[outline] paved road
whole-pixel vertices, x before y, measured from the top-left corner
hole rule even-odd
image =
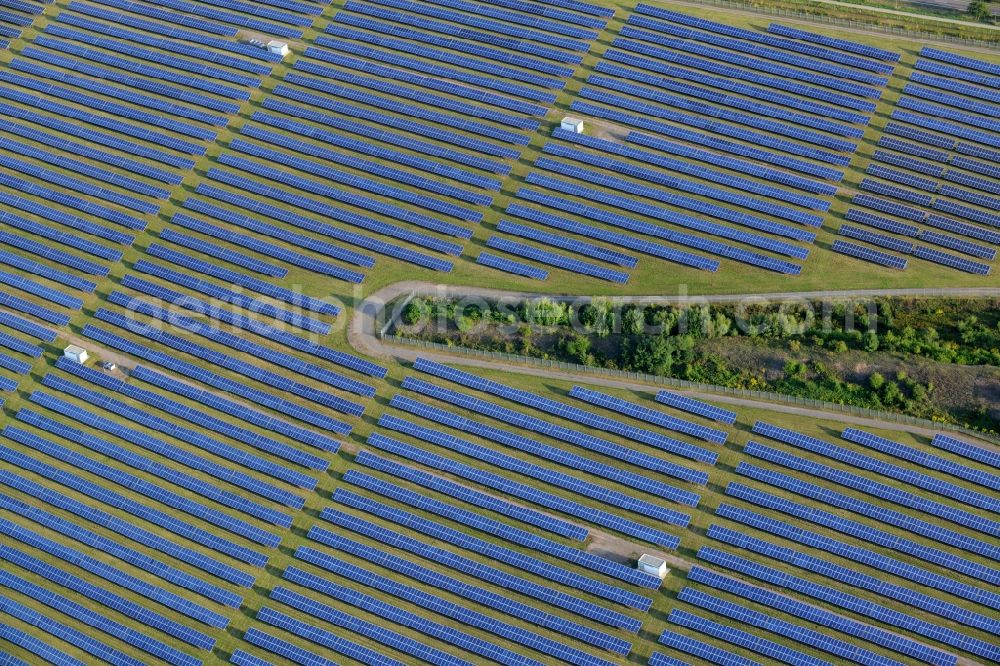
[[[812,0],[819,3],[851,8],[862,8],[866,11],[910,17],[916,16],[927,20],[992,30],[1000,30],[1000,26],[973,21],[920,14],[919,12],[869,6],[835,0]],[[926,0],[922,2],[916,2],[912,4],[920,4],[964,11],[970,2],[964,0],[942,1]]]
[[[496,290],[476,287],[446,286],[414,281],[405,281],[386,286],[370,295],[355,312],[348,331],[348,342],[357,351],[376,357],[411,361],[419,356],[443,363],[449,363],[588,384],[642,391],[648,391],[655,387],[646,384],[594,374],[566,372],[554,369],[494,360],[461,353],[449,354],[421,348],[386,344],[376,335],[383,322],[385,305],[408,295],[448,297],[470,297],[519,300],[525,298],[537,298],[540,294]],[[932,437],[938,430],[790,404],[763,402],[729,395],[683,390],[686,394],[715,402],[754,408],[764,408],[779,412],[889,430],[912,432]],[[730,302],[753,299],[760,299],[779,302],[787,299],[859,298],[881,296],[965,296],[1000,297],[1000,288],[968,288],[943,290],[911,289],[778,293],[758,295],[720,295],[697,298],[713,302]],[[638,303],[674,303],[682,299],[665,296],[631,296],[621,300]],[[984,440],[981,444],[1000,450],[998,446]]]
[[[868,12],[874,12],[907,17],[917,17],[921,19],[984,29],[989,30],[1000,30],[1000,25],[937,16],[904,9],[896,9],[881,7],[875,7],[862,4],[835,0],[813,0],[813,2],[854,9],[862,9]],[[911,4],[961,11],[965,11],[969,4],[969,0],[914,0]],[[675,0],[675,4],[697,5],[699,3],[689,0]],[[995,16],[999,10],[995,7],[990,7]],[[743,11],[754,13],[751,9],[737,11]],[[836,26],[841,29],[849,29]]]

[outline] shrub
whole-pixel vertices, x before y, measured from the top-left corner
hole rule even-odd
[[[401,318],[404,324],[409,325],[414,325],[424,320],[429,312],[428,304],[423,299],[415,298],[405,305]]]

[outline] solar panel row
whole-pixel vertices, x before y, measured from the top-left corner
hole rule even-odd
[[[570,570],[505,547],[488,542],[396,508],[356,494],[343,488],[337,488],[333,495],[334,502],[373,514],[441,542],[456,545],[534,574],[610,601],[643,611],[648,610],[651,600],[643,595],[582,575],[575,570]],[[646,587],[654,587],[660,583],[658,578],[629,569],[628,574],[636,584]],[[574,551],[566,554],[574,560],[594,558],[574,549],[568,549]]]
[[[406,378],[403,388],[410,388],[482,414],[608,455],[648,469],[677,473],[675,465],[636,450],[505,408],[490,402],[438,387],[414,378]],[[620,434],[634,440],[648,443],[657,442],[664,449],[684,449],[685,444],[675,445],[674,440],[618,422],[566,404],[540,397],[525,391],[520,391],[419,358],[413,367],[418,370],[540,410],[585,426]],[[720,438],[719,431],[657,414],[653,414],[657,424],[701,437]],[[697,504],[697,495],[677,495],[686,503]],[[601,400],[602,405],[614,409],[618,405]]]
[[[996,593],[959,582],[954,579],[857,546],[850,545],[823,535],[737,507],[724,503],[716,510],[716,516],[734,521],[746,526],[848,559],[926,586],[945,591],[956,596],[994,608],[1000,599]],[[902,587],[886,584],[898,592]]]
[[[854,636],[904,655],[912,656],[923,662],[945,666],[952,666],[958,661],[956,656],[932,648],[927,645],[873,625],[848,618],[825,609],[802,602],[785,595],[711,571],[700,566],[693,566],[688,579],[789,614],[811,624],[832,628],[847,635]]]
[[[466,583],[448,575],[407,560],[402,570],[409,577],[473,602],[478,605],[492,608],[510,616],[557,632],[569,637],[621,654],[627,654],[631,647],[630,642],[578,624],[572,621],[499,594],[485,587]],[[313,526],[309,531],[308,538],[340,551],[359,557],[373,566],[384,566],[394,561],[399,561],[397,556],[371,546],[365,545],[341,535]],[[307,546],[300,546],[296,552],[296,556],[313,551]]]
[[[419,555],[433,562],[481,580],[519,593],[594,620],[604,625],[623,628],[633,633],[639,630],[641,622],[628,616],[539,583],[516,576],[502,569],[460,555],[439,547],[430,548],[425,541],[395,532],[353,515],[326,507],[321,513],[321,518],[339,527],[371,538],[381,543]],[[338,535],[314,526],[310,531],[310,537],[323,543],[332,544]]]
[[[190,378],[207,383],[211,386],[234,394],[325,430],[337,433],[345,433],[350,431],[352,426],[295,403],[224,377],[193,364],[182,361],[162,352],[156,352],[149,348],[89,324],[83,330],[84,335],[110,347],[150,361]],[[284,378],[279,388],[285,390],[288,383]],[[291,383],[293,392],[297,388],[297,384]],[[257,375],[252,379],[260,379]]]
[[[712,563],[744,574],[783,588],[789,589],[875,619],[896,627],[905,628],[920,635],[933,638],[941,642],[973,652],[981,652],[984,656],[992,652],[984,642],[924,621],[907,614],[891,610],[884,606],[866,601],[857,596],[839,591],[746,559],[706,546],[699,550],[698,557]],[[921,656],[938,652],[928,646]]]
[[[676,537],[671,537],[659,530],[649,528],[635,522],[598,509],[593,509],[488,472],[482,471],[421,450],[373,432],[368,440],[368,444],[414,460],[431,467],[445,471],[545,507],[568,514],[651,543],[675,549],[677,543]],[[584,539],[588,530],[573,526],[575,538]],[[682,517],[674,522],[687,523]]]
[[[587,530],[546,514],[511,503],[495,496],[470,489],[465,486],[449,481],[415,468],[406,466],[363,449],[354,459],[357,464],[379,471],[462,501],[468,504],[489,510],[492,514],[505,516],[543,529],[554,534],[577,540],[586,539]],[[407,445],[397,442],[373,432],[366,442],[371,446],[384,450],[395,448],[399,450]]]
[[[981,580],[993,580],[995,576],[991,570],[952,553],[931,547],[920,545],[913,541],[853,520],[849,520],[829,512],[803,507],[791,501],[736,483],[730,483],[725,491],[727,495],[745,500],[754,504],[786,513],[872,543],[878,544]]]

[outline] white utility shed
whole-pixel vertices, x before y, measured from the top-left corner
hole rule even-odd
[[[657,576],[662,580],[667,575],[668,571],[665,560],[649,554],[644,554],[639,558],[638,565],[638,569],[642,572]]]
[[[582,120],[570,117],[564,117],[561,122],[560,127],[564,130],[575,133],[580,134],[584,133],[584,124]]]
[[[88,352],[84,349],[75,345],[70,345],[64,349],[64,356],[70,360],[80,364],[86,363],[89,358]]]
[[[274,40],[267,43],[267,50],[272,53],[277,54],[283,57],[289,55],[290,51],[287,43]]]

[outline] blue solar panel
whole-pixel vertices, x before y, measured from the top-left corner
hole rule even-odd
[[[344,482],[364,488],[382,496],[458,523],[553,557],[634,585],[654,588],[659,586],[659,579],[598,556],[585,553],[495,519],[439,501],[356,470],[348,470],[343,477]],[[602,585],[597,587],[587,583],[599,596],[635,607],[641,607],[650,603],[644,597],[616,588]],[[348,497],[358,497],[349,492],[345,492]],[[680,541],[676,538],[672,540],[674,546]]]
[[[356,463],[411,482],[472,505],[487,509],[493,514],[506,516],[562,536],[581,541],[586,538],[587,530],[545,514],[513,504],[488,494],[474,491],[464,486],[430,475],[415,468],[400,464],[363,449],[355,458]],[[413,454],[414,450],[401,443],[373,432],[366,442],[376,448],[393,452],[402,451]]]
[[[518,193],[519,197],[536,201],[560,210],[566,210],[596,220],[670,241],[785,274],[797,274],[802,270],[800,265],[684,232],[675,231],[659,225],[631,218],[599,208],[545,194],[538,194],[522,188]],[[636,199],[628,198],[542,175],[537,172],[531,172],[526,179],[529,183],[567,194],[588,199],[677,224],[685,228],[713,233],[742,242],[752,241],[762,245],[781,247],[784,251],[795,254],[808,254],[808,250],[791,244],[755,234],[751,234],[723,225],[703,221],[692,215],[682,214],[657,206],[653,206]]]
[[[257,119],[263,118],[273,124],[293,131],[298,130],[305,135],[325,141],[334,145],[357,146],[364,152],[391,158],[394,163],[409,166],[436,178],[418,176],[409,171],[394,168],[382,164],[318,146],[252,125],[241,127],[241,135],[263,140],[271,144],[286,147],[299,153],[322,159],[326,162],[352,167],[365,172],[414,186],[427,191],[447,196],[478,205],[491,205],[492,197],[440,182],[441,176],[451,176],[461,181],[492,189],[499,189],[499,183],[495,180],[443,165],[439,163],[376,146],[360,147],[366,145],[358,141],[342,138],[289,121],[280,119],[258,112]],[[329,172],[305,161],[295,161],[296,165],[319,175],[327,176]],[[250,154],[260,154],[260,148],[241,141],[240,150],[249,149]]]
[[[26,569],[44,579],[72,590],[98,604],[114,610],[147,626],[166,632],[175,638],[200,649],[211,650],[215,643],[215,639],[202,632],[170,619],[141,605],[98,586],[9,546],[2,546],[0,550],[0,558],[9,563]]]
[[[451,263],[368,236],[351,232],[298,214],[284,206],[273,205],[252,197],[232,192],[203,182],[197,186],[196,192],[212,199],[229,203],[269,219],[280,220],[298,228],[382,254],[437,270],[450,270]],[[274,237],[331,256],[342,256],[343,250],[303,234],[293,233],[281,228],[217,206],[189,198],[184,206],[204,212],[211,211],[212,215],[260,234]],[[462,248],[455,244],[438,242],[428,236],[416,233],[366,217],[335,208],[326,207],[302,198],[288,199],[308,209],[313,209],[312,202],[317,204],[316,209],[335,218],[358,227],[451,253],[458,253]],[[252,180],[226,177],[224,181],[254,192],[259,189]]]
[[[781,25],[776,23],[771,23],[768,27],[768,32],[792,38],[824,45],[828,47],[890,62],[899,62],[900,54],[863,44],[848,41]]]
[[[689,579],[705,585],[789,614],[810,623],[835,629],[840,632],[887,648],[901,654],[914,657],[923,662],[954,666],[957,657],[869,624],[850,619],[819,607],[795,600],[788,596],[711,571],[696,565],[689,573]],[[743,564],[740,560],[720,551],[708,551],[712,557],[734,565]]]
[[[971,175],[967,173],[953,169],[949,169],[943,173],[945,179],[963,184],[985,192],[990,192],[996,194],[1000,194],[1000,184],[993,180]],[[953,164],[954,166],[962,166],[964,158],[957,158]],[[970,163],[979,167],[979,164],[971,161],[966,161],[965,164]],[[1000,166],[995,169],[1000,172]],[[989,165],[981,165],[988,168]]]
[[[916,237],[922,232],[918,227],[901,223],[897,221],[854,208],[850,208],[845,215],[846,220],[863,224],[874,228],[909,237]]]
[[[969,505],[992,510],[1000,507],[1000,501],[990,499],[983,495],[913,470],[887,463],[836,445],[789,430],[758,421],[752,431],[806,450],[849,463],[855,467],[877,471],[881,475],[890,477],[958,500]]]
[[[815,194],[824,195],[834,194],[836,190],[835,186],[767,167],[759,162],[743,160],[692,147],[685,144],[669,141],[637,132],[629,132],[626,138],[627,142],[642,145],[670,155],[685,157],[724,168],[728,171],[735,171],[761,177],[772,183],[777,183]],[[669,164],[674,161],[665,161],[657,155],[655,163]]]
[[[792,53],[793,49],[785,48],[785,44],[798,44],[795,42],[780,40],[772,36],[745,30],[733,35],[733,29],[723,25],[640,4],[636,13],[629,17],[628,24],[674,36],[697,41],[762,58],[766,60],[783,63],[845,79],[855,80],[878,86],[884,86],[887,82],[886,77],[870,73],[859,68],[844,67],[825,58],[814,58],[812,54]],[[639,14],[648,15],[700,29],[696,30],[689,27],[682,27],[647,18]],[[777,42],[762,46],[758,44],[770,40]],[[776,45],[780,48],[768,48]]]
[[[229,662],[238,666],[274,666],[271,663],[261,658],[251,654],[241,649],[235,649],[230,656]]]
[[[200,666],[201,660],[191,656],[139,631],[113,621],[93,610],[76,603],[50,589],[44,588],[5,571],[0,576],[0,584],[27,596],[43,604],[56,609],[91,627],[109,634],[141,650],[178,666]]]
[[[745,631],[710,620],[678,608],[673,608],[668,615],[669,622],[694,630],[727,642],[737,647],[771,657],[783,662],[813,666],[833,666],[830,663]],[[692,595],[685,595],[684,600],[691,600]],[[704,596],[699,598],[704,602]],[[740,659],[746,661],[745,656]]]
[[[478,390],[483,391],[573,421],[578,424],[623,435],[637,441],[658,441],[661,447],[672,445],[669,439],[606,417],[525,391],[510,388],[500,383],[487,380],[419,357],[414,364],[414,369]],[[614,397],[575,386],[571,394],[574,398],[653,423],[662,427],[692,435],[716,443],[724,443],[729,433],[673,417]],[[575,432],[495,405],[488,409],[482,409],[491,403],[472,398],[463,402],[477,405],[480,411],[495,418],[510,417],[505,419],[547,434],[561,433],[561,438],[572,441],[580,437],[569,434]],[[662,464],[619,446],[608,449],[615,457],[632,459],[638,464],[653,469],[659,468]],[[604,449],[609,444],[590,436],[587,441]],[[454,399],[463,395],[445,390],[442,395],[449,395]],[[428,391],[437,388],[423,383]]]
[[[614,245],[685,265],[690,265],[714,272],[718,268],[719,262],[628,235],[607,230],[543,212],[514,202],[509,204],[505,212],[509,214],[567,232],[607,242]],[[530,200],[533,195],[532,191],[521,189],[517,195]],[[579,242],[569,238],[564,242],[575,243]]]
[[[111,302],[171,323],[176,326],[239,351],[246,352],[279,366],[288,368],[336,388],[366,397],[373,395],[373,387],[285,353],[271,349],[264,351],[263,346],[249,342],[241,337],[206,325],[199,320],[186,318],[144,301],[132,298],[120,292],[113,292]],[[273,372],[261,370],[246,362],[218,352],[209,352],[208,348],[175,335],[164,333],[146,324],[100,307],[95,316],[99,319],[127,329],[134,333],[203,359],[210,358],[215,365],[228,368],[257,380],[292,392],[343,412],[356,415],[363,413],[363,407],[359,405],[316,389],[308,389],[294,381]]]
[[[1000,94],[996,90],[997,77],[986,76],[967,70],[918,59],[915,65],[916,69],[923,70],[913,72],[910,78],[911,82],[923,84],[947,91],[957,93],[970,98],[984,100],[990,102],[1000,102]],[[922,72],[930,72],[939,76],[928,75]],[[969,81],[977,85],[971,85],[962,81]]]
[[[621,654],[627,654],[632,646],[629,642],[583,626],[558,616],[501,595],[485,587],[465,583],[444,573],[421,566],[412,561],[405,561],[404,569],[406,576],[473,602],[479,606],[489,607],[509,616],[555,631],[569,637]],[[309,529],[308,538],[337,550],[348,553],[362,559],[374,567],[383,567],[394,561],[399,561],[398,556],[358,542],[315,526]],[[307,546],[300,546],[296,551],[296,556],[309,562],[323,555]],[[382,541],[388,540],[393,533],[378,527]],[[501,576],[493,583],[502,586]],[[416,543],[412,540],[406,543]]]
[[[938,517],[983,533],[993,535],[1000,534],[1000,523],[978,515],[967,510],[955,508],[896,487],[881,483],[854,473],[815,462],[763,445],[752,440],[744,447],[744,452],[748,455],[776,463],[793,470],[806,470],[812,477],[825,479],[876,497]],[[832,505],[841,506],[833,500]]]
[[[548,272],[530,265],[518,262],[483,251],[477,258],[476,263],[482,265],[497,269],[502,271],[535,279],[543,280],[548,277]]]
[[[859,189],[872,192],[876,194],[887,196],[925,207],[929,206],[932,200],[932,196],[927,194],[923,194],[907,189],[880,182],[865,177],[859,185]]]
[[[983,246],[969,241],[944,234],[930,231],[926,231],[922,233],[920,238],[925,242],[956,250],[968,255],[991,260],[995,259],[996,255],[996,249]]]
[[[539,636],[413,588],[409,588],[350,564],[311,550],[304,553],[310,562],[336,574],[341,581],[345,578],[363,582],[368,585],[474,627],[481,628],[516,643],[531,646],[544,652],[553,653],[569,663],[582,664],[590,663],[611,666],[610,662],[543,639]],[[343,602],[375,614],[396,625],[409,627],[443,643],[454,645],[475,654],[488,657],[502,664],[528,664],[540,666],[540,662],[469,634],[457,628],[451,623],[443,625],[342,585],[292,566],[285,569],[284,578]]]
[[[853,56],[834,50],[751,30],[731,26],[721,23],[691,16],[644,4],[639,4],[635,12],[653,16],[681,24],[749,41],[757,42],[813,56],[825,60],[847,64],[858,68],[885,73],[891,73],[893,69],[892,65]]]
[[[777,547],[767,542],[742,533],[712,525],[709,529],[709,537],[733,545],[764,555],[778,562],[789,564],[813,572],[817,572],[834,580],[844,582],[858,588],[877,592],[888,598],[903,601],[916,608],[972,626],[980,626],[992,624],[990,619],[979,614],[965,612],[959,606],[910,590],[906,587],[890,584],[876,577],[859,574],[853,569],[836,565],[791,549]],[[959,633],[952,631],[953,640],[963,640],[968,638]],[[978,647],[980,651],[989,649],[981,643]]]
[[[715,511],[718,517],[734,521],[760,531],[833,554],[838,556],[923,585],[944,591],[964,599],[992,606],[999,600],[996,594],[978,587],[958,582],[953,578],[924,569],[852,544],[848,544],[792,524],[769,518],[761,514],[724,503]],[[713,525],[710,529],[711,536],[735,545],[744,540],[744,535]],[[885,583],[892,591],[889,595],[898,598],[902,587]],[[931,597],[913,591],[914,599],[933,602]],[[786,551],[775,546],[773,551],[779,560]],[[859,580],[872,581],[870,576],[858,576]],[[942,607],[953,605],[934,600]],[[843,571],[842,566],[830,571]]]
[[[679,394],[664,390],[659,390],[655,397],[656,401],[685,411],[728,424],[734,424],[736,417],[736,412],[723,409],[702,401]]]
[[[914,256],[923,259],[954,268],[966,272],[979,275],[986,275],[990,274],[991,266],[929,248],[923,247],[917,247],[914,252]]]
[[[287,269],[273,265],[258,259],[203,240],[189,235],[180,233],[173,229],[169,228],[163,230],[160,234],[159,239],[196,251],[200,254],[219,259],[269,277],[284,277],[287,273]]]
[[[656,480],[547,445],[526,437],[468,419],[458,418],[455,414],[426,405],[402,396],[395,396],[391,404],[423,418],[442,423],[524,452],[658,496],[692,505],[697,497]],[[672,509],[665,509],[649,502],[641,502],[623,494],[602,490],[601,486],[591,485],[510,457],[443,433],[418,426],[393,416],[385,415],[379,419],[381,425],[488,462],[494,465],[549,482],[612,505],[658,517],[665,522],[683,523],[687,518]],[[572,432],[559,429],[555,434],[590,450],[628,455],[629,449],[608,447],[608,443],[593,437],[581,438],[571,437]],[[403,388],[411,388],[438,398],[465,404],[462,394],[447,391],[407,377]],[[665,474],[703,485],[707,480],[707,474],[664,462],[657,465]],[[650,465],[652,461],[632,455],[633,458]],[[692,456],[702,451],[689,445]],[[473,408],[491,405],[474,403]],[[542,425],[532,419],[531,426]]]
[[[85,666],[83,662],[75,658],[45,642],[15,627],[5,624],[0,624],[0,638],[17,646],[26,652],[33,654],[42,661],[59,666]],[[27,664],[21,660],[7,654],[3,652],[4,663]]]
[[[861,206],[907,219],[917,221],[922,221],[927,217],[927,213],[920,209],[902,205],[896,202],[865,194],[856,194],[852,199],[852,203]]]
[[[285,568],[284,579],[326,595],[333,599],[373,614],[396,626],[405,626],[445,644],[451,644],[478,655],[488,655],[501,664],[523,663],[540,666],[540,662],[528,659],[511,651],[457,629],[452,625],[446,626],[429,620],[374,597],[340,585],[328,579],[308,573],[294,566]],[[335,616],[334,624],[346,624],[355,632],[362,635],[377,633],[375,640],[395,646],[391,631],[387,636],[384,627],[355,620],[347,622],[337,620],[345,615],[329,607],[325,608],[303,596],[293,595],[285,588],[278,587],[272,594],[272,598],[279,599],[295,607],[306,607],[312,611],[321,610],[316,615],[325,619],[330,615]],[[457,659],[435,649],[423,646],[418,653],[423,658],[433,663],[448,664],[455,663]],[[366,582],[373,584],[378,581],[369,575]],[[442,604],[438,604],[438,612],[444,612],[447,608]],[[457,663],[472,664],[463,660]]]
[[[567,256],[551,252],[522,243],[516,242],[497,236],[491,236],[487,241],[487,247],[539,262],[566,270],[607,280],[616,283],[623,284],[627,282],[629,277],[628,273],[610,269],[578,260]]]
[[[758,108],[770,117],[781,117],[778,108],[760,104],[743,96],[765,101],[804,113],[789,113],[789,119],[805,120],[807,112],[811,114],[816,127],[828,128],[837,133],[855,135],[858,130],[824,120],[825,118],[867,125],[869,117],[855,110],[783,93],[777,90],[799,90],[798,84],[774,85],[778,80],[736,69],[721,71],[718,64],[676,52],[664,51],[665,57],[658,55],[656,59],[641,57],[635,53],[653,54],[651,47],[627,40],[615,40],[614,44],[624,50],[609,49],[604,52],[605,60],[598,64],[596,71],[609,74],[619,73],[627,78],[648,82],[662,88],[685,93],[692,97],[707,100],[724,100],[728,106],[751,111]],[[608,61],[624,63],[662,76],[656,77],[612,64]],[[810,95],[821,100],[837,102],[836,94],[826,94],[816,89],[820,94]],[[693,82],[740,95],[730,95],[698,87]],[[668,64],[663,60],[685,64],[703,71],[687,69]],[[709,72],[733,74],[734,78],[712,76]],[[733,79],[738,77],[760,85],[753,85]],[[800,86],[807,95],[815,90]]]
[[[929,58],[943,62],[953,64],[965,68],[983,72],[993,75],[1000,75],[1000,65],[969,57],[944,51],[930,47],[925,46],[921,48],[919,56]]]
[[[368,440],[368,444],[417,461],[434,468],[443,470],[551,509],[562,512],[622,533],[665,547],[671,548],[676,546],[676,537],[670,536],[659,530],[648,528],[636,522],[600,510],[596,510],[493,474],[460,464],[375,433]],[[412,434],[420,432],[420,428],[404,421],[383,415],[379,422],[389,428]],[[529,469],[531,475],[544,479],[548,478],[564,487],[571,487],[572,483],[565,483],[570,478],[556,473],[549,473],[537,466],[521,465]],[[508,456],[499,455],[495,457],[503,468],[516,468],[517,464]],[[586,536],[587,530],[573,526],[573,533],[566,535],[581,539]],[[667,521],[686,525],[688,519],[681,514],[676,514]],[[464,444],[467,451],[476,452],[474,446],[456,439],[455,446],[461,449]],[[589,488],[591,494],[600,494]],[[493,458],[481,454],[481,458]]]
[[[931,192],[936,192],[938,188],[938,184],[936,180],[919,177],[905,172],[894,169],[890,169],[879,164],[871,163],[866,170],[867,174],[919,189]],[[913,163],[905,162],[901,165],[910,167]]]
[[[888,134],[896,135],[938,148],[943,148],[947,150],[952,150],[955,146],[955,140],[947,137],[917,129],[908,125],[895,122],[889,122],[885,127],[883,131]]]
[[[994,244],[1000,244],[1000,232],[996,232],[977,226],[954,220],[934,214],[932,214],[925,220],[925,224],[930,226],[973,238],[985,241]]]
[[[984,642],[924,621],[911,616],[862,599],[826,586],[816,584],[778,569],[768,567],[714,548],[704,547],[699,550],[698,557],[719,566],[742,573],[785,589],[789,589],[882,621],[897,627],[906,627],[918,634],[976,653],[988,654],[991,650]],[[931,661],[940,652],[923,645],[923,650],[917,653],[922,660]],[[945,663],[953,663],[952,658],[945,653]]]
[[[384,544],[416,554],[444,567],[456,570],[489,584],[502,587],[594,620],[606,626],[619,627],[633,633],[639,630],[641,622],[628,616],[546,586],[519,577],[485,563],[470,559],[441,548],[429,550],[423,541],[390,530],[353,515],[327,508],[321,512],[321,518],[343,529],[352,531]],[[329,545],[337,545],[341,543],[339,534],[313,527],[309,533],[309,537]]]
[[[468,71],[482,68],[487,73],[494,73],[500,69],[485,63],[471,62],[465,70],[435,64],[402,55],[396,51],[385,51],[340,39],[320,38],[324,47],[331,50],[323,50],[313,47],[307,48],[307,55],[326,62],[339,63],[348,63],[366,72],[385,71],[395,79],[409,81],[426,78],[431,87],[443,91],[456,90],[468,97],[482,96],[493,99],[509,108],[538,109],[538,104],[526,104],[494,93],[504,93],[534,102],[550,104],[556,100],[552,92],[538,90],[516,83],[491,76]],[[377,62],[400,66],[401,70],[395,70],[340,55],[332,51],[366,57]],[[453,80],[475,86],[481,90],[475,92],[451,82]],[[504,12],[514,22],[525,19],[523,15]],[[429,74],[436,78],[422,77],[414,72]],[[481,5],[474,5],[478,9],[488,9]],[[488,90],[493,92],[485,94],[482,90]],[[563,28],[573,30],[570,25]],[[462,4],[447,0],[453,4]]]
[[[645,32],[626,25],[620,33],[623,37],[634,38],[721,61],[726,63],[744,66],[754,71],[793,80],[809,82],[829,89],[869,98],[878,98],[881,93],[879,87],[860,84],[831,75],[821,74],[761,58],[735,53],[727,48],[719,48],[698,43],[692,40],[684,40],[669,36],[661,32]]]
[[[838,233],[844,236],[889,249],[898,252],[909,254],[913,252],[913,244],[893,237],[880,234],[844,224],[839,228]]]
[[[294,619],[265,606],[257,612],[257,619],[266,624],[287,629],[292,633],[305,634],[307,638],[332,651],[347,655],[352,658],[363,660],[376,658],[376,653],[319,628]],[[265,632],[255,627],[251,627],[244,633],[243,640],[251,644],[297,663],[319,666],[338,666],[335,662]],[[381,654],[381,656],[389,666],[402,666],[402,663]],[[257,666],[254,661],[251,666]]]
[[[814,484],[803,482],[789,475],[742,462],[737,466],[737,472],[755,479],[784,489],[806,497],[815,498],[822,496],[822,501],[830,506],[857,513],[888,525],[892,525],[908,531],[957,548],[989,557],[994,557],[1000,549],[986,542],[921,519],[840,493]]]
[[[236,381],[223,377],[196,365],[181,361],[169,355],[156,352],[142,345],[88,324],[82,332],[85,336],[117,349],[161,365],[190,378],[200,381],[227,392],[231,392],[255,403],[266,405],[270,408],[325,430],[337,433],[345,433],[351,431],[351,426],[347,424],[300,405],[274,396]],[[287,377],[280,385],[285,390],[297,391],[297,384],[288,387]],[[269,378],[268,373],[254,379]],[[316,395],[320,400],[327,400],[321,395]]]
[[[601,154],[589,153],[555,143],[547,143],[543,149],[547,154],[564,157],[684,191],[731,203],[740,203],[748,208],[810,226],[819,226],[822,217],[807,215],[793,208],[730,192],[701,182],[686,180],[657,169],[640,168],[628,163],[606,157],[608,153],[626,156],[655,166],[664,167],[670,172],[687,173],[711,183],[723,184],[756,194],[788,201],[803,206],[824,210],[829,207],[829,203],[819,198],[793,193],[789,193],[784,190],[701,167],[692,167],[689,163],[660,156],[616,143],[587,137],[557,129],[552,136],[597,149]],[[786,233],[797,238],[808,237]]]
[[[547,89],[561,89],[564,84],[560,78],[539,74],[507,65],[520,63],[520,58],[514,57],[493,58],[488,60],[474,59],[447,50],[395,38],[397,36],[409,37],[409,33],[402,33],[383,23],[372,32],[350,29],[338,24],[330,24],[323,30],[326,34],[383,47],[399,53],[407,53],[431,60],[460,66],[464,68],[527,83],[531,83]],[[337,49],[337,41],[321,35],[316,40],[317,45]],[[435,45],[448,46],[447,40],[429,40],[425,37],[419,41]],[[375,22],[363,21],[361,27],[371,28]],[[356,16],[351,24],[359,24]]]
[[[542,561],[532,556],[497,545],[396,508],[353,493],[343,488],[338,488],[332,497],[335,502],[361,510],[405,526],[419,533],[433,537],[440,542],[448,543],[462,547],[542,577],[623,605],[645,611],[651,604],[650,599],[640,594],[584,576],[576,571]],[[568,557],[566,561],[580,563],[589,562],[608,572],[615,571],[632,579],[633,583],[646,587],[654,588],[660,584],[659,579],[573,548],[565,547],[550,548],[539,542],[538,550],[554,556],[560,553]]]
[[[267,461],[186,428],[175,426],[171,430],[170,423],[105,395],[52,375],[46,375],[42,383],[47,387],[57,389],[153,429],[172,434],[177,438],[221,457],[237,462],[242,466],[263,470],[285,480],[295,481],[298,477]],[[80,410],[80,420],[97,429],[110,433],[160,455],[284,505],[300,509],[304,502],[302,498],[281,488],[234,469],[223,466],[122,425],[117,422]],[[32,393],[32,400],[64,414],[73,410],[68,403],[47,396],[42,403],[44,394]],[[281,514],[256,510],[265,521],[271,517],[281,519]],[[136,457],[130,460],[138,462],[142,458]],[[231,432],[237,430],[231,426],[227,430]]]
[[[907,260],[896,256],[870,249],[864,246],[846,242],[841,240],[835,240],[831,246],[831,250],[877,264],[883,266],[902,270],[906,268]]]
[[[555,234],[505,220],[500,220],[497,226],[497,231],[535,240],[549,245],[574,251],[580,254],[630,268],[634,268],[638,262],[636,258],[626,254],[606,249],[602,247],[574,239],[561,234]]]
[[[658,642],[663,645],[704,660],[709,663],[724,664],[738,664],[742,666],[762,666],[759,663],[737,654],[700,641],[683,634],[666,629],[660,634]]]
[[[936,433],[931,442],[932,446],[953,452],[966,458],[984,463],[996,468],[1000,468],[1000,454],[975,444],[958,439],[944,434]]]

